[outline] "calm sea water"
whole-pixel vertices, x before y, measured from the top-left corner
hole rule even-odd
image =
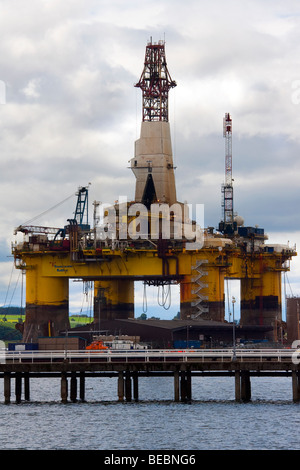
[[[12,403],[8,405],[3,404],[3,380],[0,381],[0,425],[1,449],[52,450],[66,449],[71,450],[217,450],[295,450],[300,448],[299,426],[300,422],[300,404],[292,403],[292,386],[290,378],[251,378],[252,401],[246,404],[236,403],[234,399],[234,382],[232,378],[192,378],[192,390],[193,400],[190,404],[173,402],[173,378],[140,378],[139,383],[140,402],[122,403],[117,402],[117,380],[112,378],[94,378],[86,379],[86,402],[62,404],[60,400],[60,379],[31,379],[31,402],[16,404],[12,393]]]

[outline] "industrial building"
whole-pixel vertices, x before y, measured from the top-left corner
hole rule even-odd
[[[300,298],[295,296],[291,297],[287,297],[287,310],[286,314],[287,318],[287,340],[290,345],[295,341],[300,340],[300,318],[299,314],[300,310]]]
[[[134,157],[129,161],[135,179],[135,196],[134,201],[120,200],[104,208],[100,202],[94,201],[93,226],[87,218],[88,187],[78,188],[75,216],[62,227],[19,226],[15,231],[24,233],[24,241],[13,246],[13,252],[16,268],[23,270],[26,276],[26,312],[24,324],[20,325],[23,335],[23,342],[36,342],[38,337],[49,336],[54,337],[69,329],[69,278],[94,282],[94,329],[105,329],[112,333],[121,328],[124,334],[144,336],[150,342],[171,347],[176,340],[184,340],[188,331],[191,339],[206,338],[207,343],[214,341],[227,342],[232,334],[232,326],[225,321],[225,279],[239,279],[241,286],[241,317],[239,327],[242,338],[280,341],[286,326],[282,321],[281,275],[290,269],[290,262],[297,252],[289,246],[267,244],[264,228],[247,226],[234,212],[232,165],[232,119],[230,113],[225,113],[224,123],[225,156],[225,179],[222,187],[223,203],[223,216],[216,228],[206,228],[191,218],[188,204],[177,200],[170,127],[168,115],[168,94],[176,85],[167,68],[164,40],[154,44],[152,40],[147,43],[143,71],[136,86],[142,90],[143,101],[140,137],[135,143]],[[134,320],[134,284],[138,280],[148,285],[167,286],[174,284],[180,285],[180,319],[178,323],[161,321],[151,325],[148,321],[144,323]]]
[[[101,334],[111,333],[115,338],[124,337],[136,337],[138,342],[148,348],[158,349],[173,348],[194,348],[231,347],[233,339],[233,324],[228,322],[220,322],[209,320],[180,320],[176,319],[172,320],[150,319],[146,320],[134,319],[116,319],[109,321],[109,320],[101,322]],[[267,339],[268,333],[272,332],[272,326],[246,326],[234,325],[234,333],[236,345],[243,347],[250,347],[257,344],[262,347],[271,343]],[[74,328],[68,331],[68,338],[73,337],[84,339],[88,345],[97,335],[98,330],[94,330],[95,324],[82,327]]]

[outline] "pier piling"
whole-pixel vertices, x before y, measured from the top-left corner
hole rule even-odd
[[[118,374],[118,399],[120,402],[124,401],[124,380],[123,371],[120,371]]]
[[[27,401],[31,400],[30,399],[30,385],[29,374],[30,373],[26,372],[24,374],[24,399]]]
[[[234,374],[235,380],[235,399],[236,401],[247,402],[251,400],[251,390],[250,371],[246,370],[236,370]]]
[[[241,400],[244,402],[250,401],[251,399],[251,391],[250,372],[245,370],[241,372]]]
[[[77,400],[77,381],[76,372],[72,372],[71,375],[71,381],[70,394],[70,398],[72,402],[76,402]]]
[[[293,400],[295,402],[299,402],[300,400],[300,388],[299,371],[297,370],[293,370],[292,373],[292,382]]]
[[[179,402],[179,371],[175,371],[174,374],[174,400],[175,402]]]
[[[191,371],[189,370],[187,371],[186,372],[186,387],[187,393],[186,397],[187,401],[191,401],[192,399],[192,382]]]
[[[4,398],[5,404],[9,404],[11,399],[11,373],[9,372],[5,372],[4,375]]]
[[[68,395],[68,385],[66,372],[62,372],[61,375],[61,399],[62,403],[67,403]]]
[[[125,376],[125,393],[126,401],[129,402],[131,401],[132,395],[132,387],[130,373],[129,371],[126,371]]]
[[[80,399],[83,403],[85,400],[85,372],[83,371],[84,372],[80,372],[79,379],[79,386],[80,392],[79,390],[80,395]]]
[[[191,371],[187,370],[182,370],[184,371],[175,371],[174,374],[174,401],[176,402],[183,401],[181,402],[191,401],[192,396],[191,375]]]
[[[133,377],[133,396],[135,401],[138,402],[139,398],[138,380],[138,374],[137,372],[133,372],[132,379]]]
[[[235,400],[237,401],[241,401],[241,375],[239,370],[236,370],[235,373]]]
[[[19,372],[17,372],[15,376],[15,391],[16,403],[20,403],[21,402],[22,388],[22,374]]]

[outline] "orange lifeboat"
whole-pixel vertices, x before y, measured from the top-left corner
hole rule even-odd
[[[107,350],[108,348],[108,347],[104,345],[102,341],[98,340],[97,340],[95,341],[94,341],[89,345],[86,348],[86,350]]]

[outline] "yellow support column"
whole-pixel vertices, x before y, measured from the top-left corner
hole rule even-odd
[[[207,289],[207,294],[208,298],[207,303],[208,310],[207,314],[204,314],[203,318],[215,321],[224,322],[225,316],[225,304],[224,287],[225,273],[221,267],[214,265],[212,265],[207,267],[208,276],[207,277],[208,288]]]
[[[282,319],[281,302],[282,302],[281,287],[281,272],[269,270],[261,273],[259,277],[255,278],[247,278],[241,279],[241,325],[250,325],[273,326],[273,332],[267,336],[274,341],[278,341],[280,338],[280,331]]]
[[[35,264],[30,264],[26,271],[26,305],[25,320],[23,332],[23,342],[36,342],[38,337],[45,336],[55,336],[59,334],[60,330],[64,330],[70,326],[69,321],[69,285],[68,278],[42,277],[41,272],[42,262],[42,257],[35,260]]]
[[[192,311],[191,302],[191,296],[192,298],[191,289],[192,289],[191,276],[187,275],[183,277],[183,278],[180,282],[180,318],[183,319],[191,318]]]
[[[114,280],[95,281],[94,286],[95,291],[94,300],[94,321],[97,323],[102,320],[112,320],[117,318],[121,319],[134,318],[134,281],[126,279],[112,279]]]
[[[224,293],[224,273],[221,267],[209,262],[205,259],[199,259],[194,260],[192,267],[192,276],[185,276],[180,282],[180,310],[182,319],[189,318],[198,318],[223,322],[225,314]]]

